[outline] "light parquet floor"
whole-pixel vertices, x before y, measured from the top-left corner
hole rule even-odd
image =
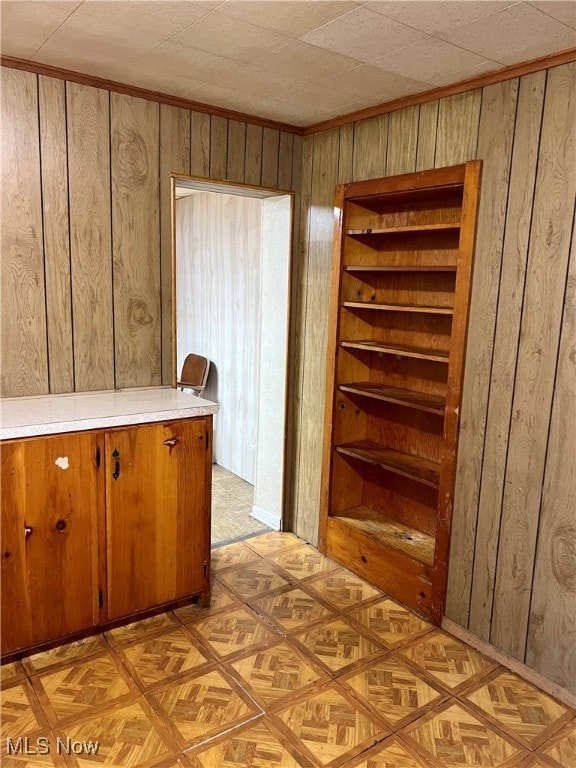
[[[576,768],[576,713],[468,646],[437,629],[290,534],[272,532],[214,550],[212,606],[202,611],[190,605],[0,667],[2,684],[0,763],[7,768],[346,768]],[[28,753],[8,754],[18,738],[27,739]],[[96,755],[82,750],[82,742],[99,742]],[[33,750],[48,742],[50,753]],[[65,746],[76,745],[77,753],[66,753]]]

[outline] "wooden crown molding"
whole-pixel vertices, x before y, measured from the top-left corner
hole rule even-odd
[[[361,120],[389,113],[401,109],[422,104],[442,98],[466,92],[553,67],[572,62],[576,60],[576,48],[571,48],[563,51],[504,68],[484,75],[478,76],[447,86],[443,86],[350,113],[311,125],[303,129],[303,136],[310,135]]]
[[[0,66],[21,70],[37,74],[64,80],[123,94],[176,107],[235,120],[302,136],[305,129],[301,127],[214,106],[134,86],[52,66],[8,56],[1,55],[0,60]]]
[[[307,136],[354,122],[389,113],[401,109],[422,104],[442,98],[466,92],[553,67],[576,61],[576,47],[504,68],[487,74],[467,79],[451,85],[443,86],[326,120],[304,128],[189,100],[174,96],[47,65],[8,56],[0,56],[0,65],[91,86],[181,108],[222,117],[303,136]]]

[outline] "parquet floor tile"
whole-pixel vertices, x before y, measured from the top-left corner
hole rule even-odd
[[[432,625],[422,619],[404,607],[387,598],[385,599],[351,611],[349,615],[361,625],[385,643],[389,648],[394,648],[427,631],[432,630]]]
[[[339,617],[320,624],[292,636],[292,640],[296,641],[309,651],[320,663],[327,667],[330,672],[335,673],[345,670],[350,665],[377,655],[381,655],[385,650],[383,646],[351,624],[344,618]]]
[[[168,633],[152,637],[139,643],[128,646],[123,646],[120,652],[134,676],[144,688],[151,686],[215,662],[208,655],[195,645],[185,631],[178,628]]]
[[[44,709],[52,723],[60,722],[72,717],[83,715],[95,707],[112,702],[135,693],[137,689],[126,682],[119,669],[119,664],[109,654],[59,669],[55,671],[42,674],[36,678],[38,694]]]
[[[572,715],[566,708],[528,682],[508,671],[504,671],[481,687],[465,697],[475,704],[492,720],[510,735],[514,736],[527,746],[531,748],[549,733],[551,727],[561,719],[570,719]]]
[[[243,606],[231,611],[227,611],[189,625],[191,632],[203,639],[207,646],[221,658],[228,658],[235,654],[272,641],[279,637],[249,610]]]
[[[107,649],[107,645],[103,640],[101,636],[92,636],[70,643],[50,649],[50,650],[34,654],[23,660],[23,664],[29,675],[55,667],[71,663],[75,661],[101,653]]]
[[[573,721],[558,734],[546,745],[541,749],[541,753],[550,761],[550,764],[558,768],[574,768],[576,765],[576,721]]]
[[[244,600],[253,599],[273,591],[290,586],[290,582],[279,574],[267,561],[261,560],[221,573],[219,577],[224,586]]]
[[[14,683],[26,677],[26,672],[20,661],[14,661],[0,666],[0,683],[3,688],[10,684]]]
[[[98,750],[96,755],[87,754],[74,756],[70,761],[81,768],[93,768],[95,764],[112,768],[136,768],[155,765],[161,760],[176,753],[176,745],[172,746],[166,743],[158,728],[147,712],[148,706],[144,700],[137,700],[102,714],[86,719],[81,724],[71,725],[63,730],[64,736],[74,742],[98,742]]]
[[[333,615],[332,611],[311,595],[299,588],[294,588],[288,591],[255,600],[253,604],[256,610],[263,613],[286,631],[290,631],[300,627],[306,626],[319,619]]]
[[[308,583],[307,587],[322,598],[339,611],[343,611],[354,606],[383,595],[383,593],[359,577],[343,568],[326,574]]]
[[[522,751],[459,704],[455,703],[442,711],[434,711],[406,728],[402,733],[418,745],[427,756],[432,756],[440,768],[499,768],[511,762],[512,758],[522,756]]]
[[[284,550],[295,546],[304,544],[304,541],[291,533],[272,531],[256,537],[251,537],[244,542],[250,549],[262,557],[266,557],[281,550]]]
[[[415,674],[413,670],[392,656],[389,656],[375,661],[359,671],[339,680],[353,690],[366,706],[382,716],[392,727],[396,727],[403,720],[414,717],[425,707],[440,700],[445,695],[431,686]]]
[[[211,603],[209,608],[201,610],[196,604],[190,604],[175,609],[174,613],[176,617],[181,623],[186,624],[220,612],[224,609],[234,605],[238,605],[238,600],[229,593],[217,579],[214,579],[212,584],[211,599]]]
[[[266,721],[260,721],[257,725],[238,731],[233,731],[227,738],[208,749],[190,756],[195,767],[200,768],[300,768],[302,764],[301,760],[294,757],[287,749],[285,744],[274,735]]]
[[[327,687],[322,691],[303,700],[278,713],[277,717],[293,735],[301,746],[318,762],[323,766],[327,766],[335,762],[356,756],[360,752],[386,736],[389,732],[374,718],[367,713],[354,701],[346,697],[333,687]]]
[[[325,556],[308,544],[305,544],[270,556],[269,559],[279,565],[283,570],[287,571],[294,580],[301,580],[323,572],[333,570],[338,567],[336,562]]]
[[[181,747],[185,748],[196,745],[229,729],[260,715],[262,711],[247,695],[242,696],[236,688],[224,675],[221,670],[215,670],[178,684],[173,684],[162,690],[149,695],[151,699],[157,702],[176,730],[180,740]]]
[[[125,643],[129,643],[137,641],[149,635],[178,626],[178,622],[171,612],[166,612],[145,619],[112,629],[104,633],[106,638],[110,645],[114,646]]]
[[[0,691],[0,738],[3,743],[8,738],[14,739],[32,733],[41,729],[43,725],[37,716],[33,700],[34,696],[27,683],[23,682]]]
[[[430,764],[408,747],[396,738],[386,740],[380,745],[367,751],[366,757],[359,762],[354,761],[346,764],[346,768],[430,768]]]
[[[409,647],[404,647],[399,650],[400,653],[449,689],[454,690],[482,673],[486,673],[496,668],[495,664],[470,647],[450,636],[440,631],[435,631]]]
[[[259,556],[242,542],[236,542],[231,544],[216,548],[212,550],[211,559],[211,569],[215,574],[228,568],[242,564],[260,560]]]
[[[248,656],[234,661],[230,665],[238,674],[242,680],[242,684],[264,708],[278,704],[311,684],[325,681],[326,677],[318,672],[292,647],[284,641],[273,646],[262,649]]]

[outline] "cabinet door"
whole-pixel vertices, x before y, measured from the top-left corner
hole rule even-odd
[[[209,489],[207,485],[210,469],[209,420],[202,418],[129,428],[110,432],[105,436],[106,470],[107,590],[107,615],[110,620],[204,591],[206,587],[206,564],[209,554]]]
[[[2,653],[37,644],[91,627],[98,622],[98,554],[97,527],[98,497],[96,456],[97,438],[90,434],[77,434],[21,440],[2,444],[1,529],[1,585]]]

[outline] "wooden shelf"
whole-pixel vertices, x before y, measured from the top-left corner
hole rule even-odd
[[[449,353],[441,350],[433,350],[375,341],[371,340],[357,340],[353,341],[341,341],[340,347],[357,349],[401,356],[444,363],[449,363]]]
[[[414,456],[390,449],[370,440],[365,440],[336,446],[336,452],[352,457],[410,479],[433,488],[438,488],[439,484],[440,465],[430,460]]]
[[[402,552],[406,554],[425,565],[432,566],[434,562],[435,541],[433,536],[423,533],[384,516],[364,506],[359,506],[331,515],[332,519],[337,519],[340,523],[363,533],[380,544]]]
[[[461,225],[458,221],[454,223],[418,224],[398,227],[356,229],[345,230],[345,234],[351,236],[383,235],[390,234],[402,234],[406,233],[455,231],[459,230]]]
[[[355,382],[353,383],[339,385],[338,390],[363,396],[369,398],[401,405],[407,407],[443,416],[445,411],[445,398],[435,395],[386,386],[371,382]]]
[[[452,307],[437,307],[409,304],[388,304],[372,302],[343,302],[342,306],[345,308],[356,309],[368,309],[386,311],[393,311],[428,314],[452,315],[454,311]]]
[[[385,265],[381,266],[349,265],[344,267],[344,271],[352,273],[359,272],[373,273],[384,272],[453,272],[457,271],[457,265]]]

